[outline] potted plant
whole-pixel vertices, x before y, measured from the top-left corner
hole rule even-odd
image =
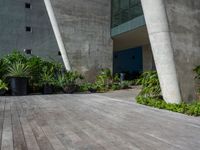
[[[58,87],[65,93],[74,93],[78,88],[77,82],[79,79],[83,79],[83,77],[79,74],[77,72],[73,72],[69,71],[67,72],[58,74],[57,84],[57,88]]]
[[[53,92],[53,86],[55,85],[55,81],[53,67],[50,69],[47,68],[49,67],[44,67],[40,76],[41,77],[40,84],[43,88],[43,94],[52,94]]]
[[[11,93],[14,97],[15,96],[27,95],[28,91],[27,92],[28,82],[28,78],[30,74],[30,71],[29,66],[24,63],[23,63],[19,61],[20,62],[15,62],[10,65],[7,70],[8,70],[7,78],[8,77],[9,77],[11,89]]]
[[[7,84],[0,79],[0,96],[4,95],[8,89],[8,88]]]

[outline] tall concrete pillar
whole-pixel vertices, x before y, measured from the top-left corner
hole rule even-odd
[[[65,66],[66,70],[71,70],[70,62],[69,61],[65,47],[62,39],[58,24],[56,19],[55,16],[52,6],[51,1],[49,0],[44,0],[44,1],[47,11],[52,27],[55,35],[56,40],[58,44],[59,49],[61,53],[62,58]]]
[[[145,18],[149,36],[152,48],[154,58],[159,78],[163,96],[165,101],[169,103],[180,103],[181,101],[181,96],[180,91],[177,74],[176,70],[174,57],[173,50],[173,46],[171,42],[170,33],[165,7],[164,0],[141,0]]]

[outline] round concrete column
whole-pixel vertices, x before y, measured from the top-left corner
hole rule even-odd
[[[163,96],[165,101],[169,103],[179,103],[181,102],[181,98],[179,86],[178,82],[173,53],[173,48],[171,42],[168,24],[165,8],[164,1],[162,0],[141,0],[145,18],[148,31],[152,49],[155,62],[161,86]]]

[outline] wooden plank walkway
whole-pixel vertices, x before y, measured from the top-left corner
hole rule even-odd
[[[134,103],[116,99],[100,94],[95,94],[91,95],[87,94],[80,95],[61,95],[39,96],[15,97],[0,97],[0,144],[1,150],[200,150],[200,118],[196,118],[161,110],[154,109],[139,105]]]

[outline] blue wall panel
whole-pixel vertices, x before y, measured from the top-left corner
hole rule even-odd
[[[143,71],[143,67],[142,52],[142,47],[136,47],[138,48],[133,48],[121,51],[115,52],[114,51],[114,56],[113,69],[114,73],[121,73],[125,72],[132,73],[141,73]]]

